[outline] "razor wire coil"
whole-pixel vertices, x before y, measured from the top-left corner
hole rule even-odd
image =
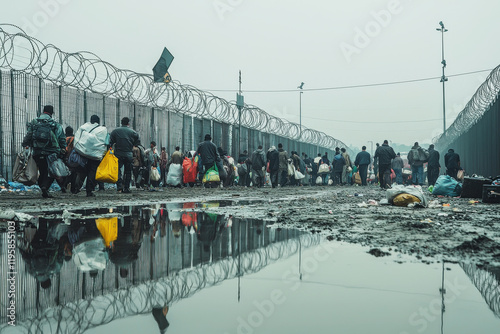
[[[81,90],[117,98],[132,103],[179,112],[194,117],[205,118],[224,123],[233,124],[238,124],[238,110],[234,101],[229,101],[197,88],[190,85],[185,85],[173,79],[169,84],[160,84],[153,82],[153,75],[137,73],[129,70],[120,69],[101,59],[94,53],[86,51],[71,53],[65,52],[51,44],[44,44],[37,39],[27,35],[20,27],[10,24],[0,24],[0,68],[17,71],[31,75],[59,86],[67,86]],[[349,148],[343,142],[328,135],[323,132],[307,128],[271,115],[256,106],[246,104],[241,119],[241,126],[259,131],[276,134],[291,139],[327,148],[344,147]]]

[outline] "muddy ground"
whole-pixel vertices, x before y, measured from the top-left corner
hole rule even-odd
[[[500,204],[484,204],[478,199],[479,203],[469,203],[474,199],[438,197],[427,195],[428,201],[437,200],[439,206],[431,208],[416,208],[376,205],[358,206],[371,200],[378,202],[386,197],[386,192],[374,186],[362,187],[286,187],[273,189],[269,188],[251,188],[233,187],[221,189],[187,188],[162,188],[154,192],[132,189],[132,194],[122,194],[110,189],[98,192],[96,198],[86,198],[85,193],[73,194],[52,193],[57,197],[53,199],[42,199],[40,194],[34,192],[0,193],[0,213],[9,210],[31,214],[38,211],[106,207],[125,205],[146,205],[174,201],[196,201],[227,200],[232,201],[233,205],[205,209],[224,214],[230,214],[237,217],[264,219],[274,221],[282,227],[295,227],[324,235],[325,239],[363,244],[375,249],[372,254],[376,256],[384,255],[384,252],[399,252],[414,255],[423,262],[433,262],[444,258],[453,261],[469,260],[481,264],[500,265]]]

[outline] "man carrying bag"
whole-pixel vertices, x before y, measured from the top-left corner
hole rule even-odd
[[[47,157],[54,153],[61,158],[65,157],[66,140],[64,131],[61,125],[53,120],[52,116],[54,112],[52,105],[44,106],[42,115],[32,120],[28,125],[27,132],[21,144],[25,147],[29,147],[33,148],[33,157],[39,170],[38,184],[42,192],[42,197],[47,198],[52,198],[48,191],[54,179],[49,173],[48,162]]]

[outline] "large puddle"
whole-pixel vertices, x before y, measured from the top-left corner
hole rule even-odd
[[[427,265],[400,254],[374,258],[365,247],[325,241],[322,237],[297,230],[276,228],[272,222],[236,218],[208,213],[205,208],[231,203],[208,202],[159,204],[148,207],[117,207],[106,209],[42,214],[14,233],[0,233],[0,263],[2,272],[0,284],[0,333],[158,333],[167,326],[170,333],[495,333],[500,331],[500,268],[479,268],[473,264],[433,263]]]

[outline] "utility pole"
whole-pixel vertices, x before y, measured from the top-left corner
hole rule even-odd
[[[242,83],[241,74],[241,69],[239,72],[239,93],[237,93],[237,107],[239,111],[238,120],[238,143],[237,152],[235,152],[236,159],[239,156],[241,148],[241,123],[242,109],[244,106],[244,96],[243,98],[241,87]]]
[[[300,86],[296,87],[300,89],[299,102],[299,140],[301,140],[302,133],[301,116],[302,112],[301,111],[301,107],[302,103],[301,102],[301,98],[303,93],[302,89],[303,89],[304,82],[301,82]]]
[[[443,96],[443,135],[447,134],[446,133],[446,126],[445,105],[445,82],[449,80],[448,79],[445,75],[446,61],[444,55],[444,33],[448,31],[447,28],[446,30],[442,21],[439,22],[440,28],[436,28],[436,30],[441,32],[442,34],[442,63],[441,61],[442,67],[442,76],[440,82],[442,82]]]

